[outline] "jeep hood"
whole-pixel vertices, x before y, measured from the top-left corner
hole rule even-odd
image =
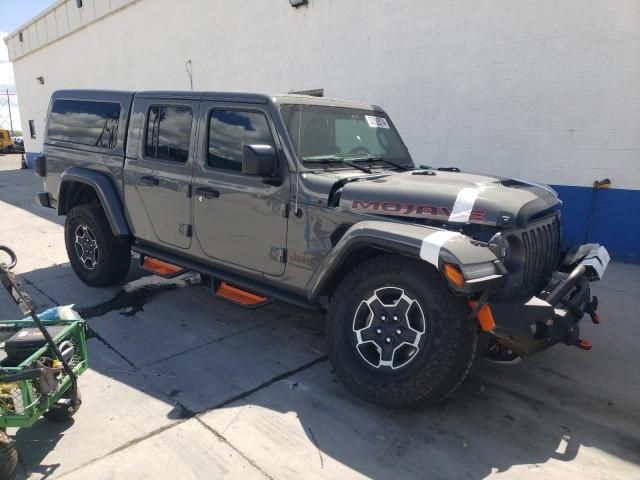
[[[505,227],[526,225],[531,219],[558,207],[561,203],[554,191],[547,186],[511,179],[467,173],[430,170],[416,170],[381,176],[369,175],[348,179],[339,193],[339,207],[347,211],[378,215],[420,218],[460,224],[480,224]]]

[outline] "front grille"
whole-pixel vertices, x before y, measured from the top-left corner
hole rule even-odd
[[[522,290],[529,294],[535,294],[547,283],[550,278],[551,274],[557,265],[560,252],[561,233],[560,232],[560,221],[556,215],[541,222],[539,222],[525,229],[521,235],[525,258],[522,285]]]

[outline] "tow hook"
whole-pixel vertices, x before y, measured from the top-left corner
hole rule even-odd
[[[593,296],[591,301],[586,307],[585,312],[590,316],[593,323],[597,325],[601,324],[601,319],[599,315],[596,311],[598,307],[598,298],[595,296]],[[591,350],[592,346],[590,341],[587,339],[578,339],[576,345],[579,348],[583,350]]]
[[[578,347],[579,348],[583,350],[591,350],[592,346],[590,341],[587,339],[580,339],[577,345]]]
[[[593,296],[591,301],[587,306],[585,310],[586,313],[590,316],[593,323],[597,325],[601,323],[601,318],[597,312],[598,302],[598,298],[595,296]]]
[[[592,346],[591,342],[587,339],[580,338],[580,332],[579,327],[575,326],[570,330],[565,343],[568,345],[572,345],[586,351],[591,350]]]

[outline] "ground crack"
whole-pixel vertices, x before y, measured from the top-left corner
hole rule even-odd
[[[245,398],[277,382],[285,379],[292,375],[299,373],[315,365],[328,359],[327,355],[323,355],[293,370],[288,371],[276,376],[254,388],[232,397],[214,406],[206,411],[210,411],[218,409]]]
[[[136,370],[139,370],[134,363],[130,361],[127,357],[114,347],[105,339],[86,323],[87,327],[87,339],[93,338],[100,342],[108,349],[115,353],[119,357],[123,360],[131,367]]]
[[[186,418],[181,419],[152,431],[147,434],[137,438],[133,439],[103,455],[87,462],[59,476],[64,477],[79,470],[127,449],[168,430],[178,426],[191,419],[195,419],[219,439],[227,444],[243,458],[269,479],[273,480],[273,478],[265,472],[252,460],[245,455],[237,448],[216,431],[204,423],[200,417],[208,413],[228,405],[234,402],[247,397],[277,382],[308,369],[319,363],[326,361],[328,357],[323,355],[299,367],[276,376],[254,388],[244,392],[220,403],[197,414]],[[174,405],[178,406],[191,414],[193,413],[179,402],[173,401]]]
[[[272,476],[265,471],[252,459],[246,455],[231,443],[221,434],[201,420],[200,418],[196,417],[197,422],[215,436],[219,441],[223,442],[231,448],[235,452],[240,456],[248,463],[270,480],[274,480]]]

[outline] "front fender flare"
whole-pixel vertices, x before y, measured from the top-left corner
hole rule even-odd
[[[66,197],[70,192],[70,188],[73,183],[81,183],[94,189],[99,199],[107,217],[114,235],[119,236],[130,236],[131,232],[125,216],[123,204],[121,199],[112,181],[106,174],[85,168],[77,167],[71,167],[62,172],[58,194],[58,215],[66,215],[71,206],[69,206]]]
[[[348,229],[311,277],[307,285],[308,298],[311,302],[316,300],[333,274],[347,258],[350,253],[363,246],[369,246],[411,257],[427,262],[440,271],[443,261],[461,265],[473,264],[496,261],[497,257],[486,245],[460,233],[428,226],[379,221],[364,221],[355,224]]]

